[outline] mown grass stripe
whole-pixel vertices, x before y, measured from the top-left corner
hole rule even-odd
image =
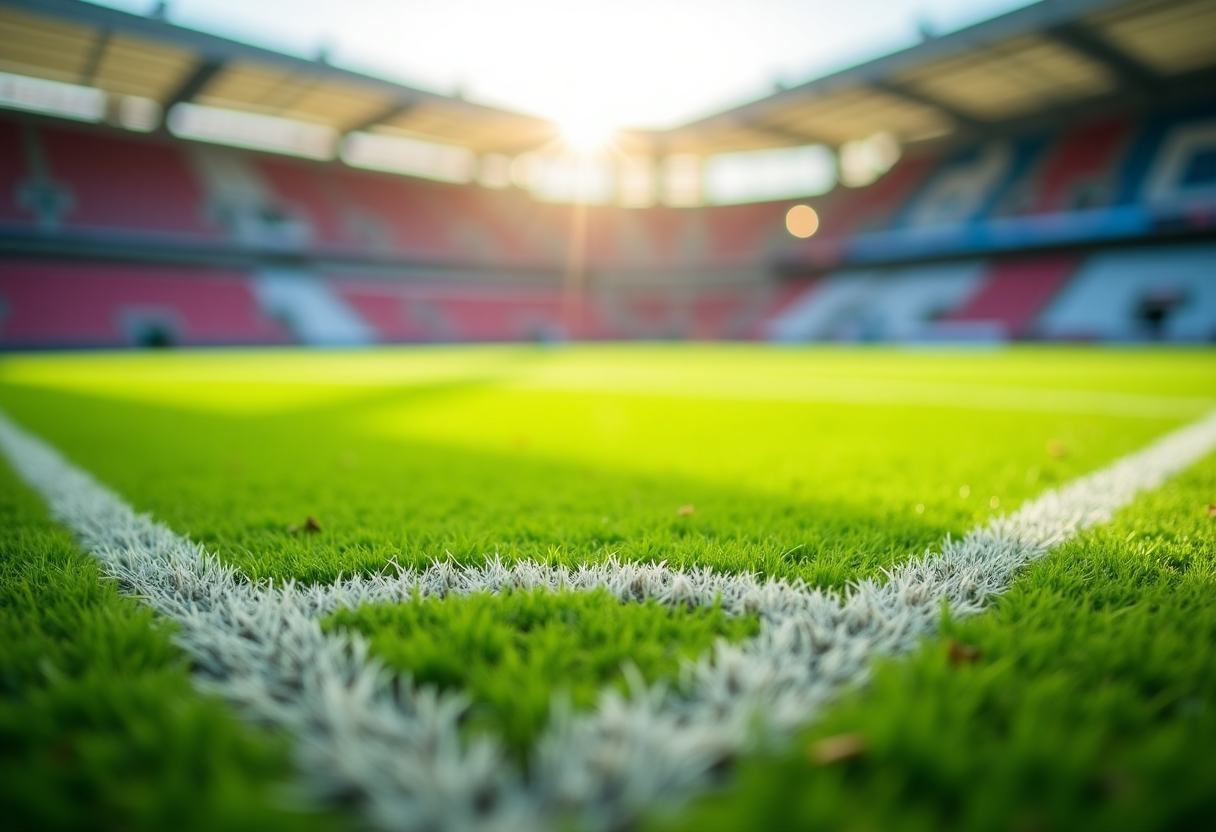
[[[1216,413],[1057,491],[1049,492],[955,541],[889,571],[887,581],[862,580],[843,594],[809,588],[800,583],[615,562],[572,568],[528,562],[467,567],[442,562],[424,570],[404,569],[312,587],[251,582],[198,546],[133,509],[47,446],[0,415],[0,442],[15,468],[124,586],[181,625],[179,641],[197,662],[202,683],[221,692],[254,718],[281,724],[297,736],[300,767],[313,786],[331,795],[360,799],[373,822],[385,828],[538,829],[573,813],[598,829],[618,825],[652,803],[688,795],[702,784],[711,768],[754,743],[758,726],[782,735],[803,724],[843,686],[864,681],[872,656],[908,652],[937,628],[943,603],[956,618],[979,612],[988,597],[1005,589],[1017,570],[1084,528],[1106,521],[1114,511],[1216,447]],[[323,634],[317,618],[340,606],[443,594],[502,590],[509,587],[603,588],[624,600],[647,598],[680,605],[720,601],[724,610],[759,614],[762,634],[738,646],[721,644],[686,669],[678,685],[649,687],[635,674],[630,697],[608,689],[593,714],[577,715],[558,707],[526,777],[505,762],[499,745],[481,736],[463,744],[457,731],[462,698],[393,682],[355,634]]]

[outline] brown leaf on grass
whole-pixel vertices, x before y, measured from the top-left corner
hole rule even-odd
[[[319,533],[322,529],[316,518],[310,515],[308,516],[303,524],[293,523],[288,525],[286,528],[287,533],[294,535],[302,531],[312,534]]]
[[[1063,442],[1058,439],[1051,439],[1046,444],[1046,451],[1049,456],[1057,459],[1066,456],[1066,448]]]
[[[866,750],[865,739],[858,733],[845,733],[815,741],[808,749],[808,757],[814,763],[825,766],[834,764],[861,756]]]
[[[688,504],[679,507],[677,510],[677,516],[689,516],[694,514],[695,509],[693,504]]]
[[[1208,516],[1211,517],[1216,517],[1216,504],[1208,504],[1206,507]]]
[[[951,640],[948,650],[948,659],[951,665],[956,666],[973,664],[981,658],[982,654],[980,649],[972,645],[968,645],[955,640]]]

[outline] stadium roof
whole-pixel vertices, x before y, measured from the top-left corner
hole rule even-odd
[[[617,141],[626,152],[707,154],[819,143],[837,145],[885,131],[906,143],[952,134],[974,133],[1102,102],[1153,97],[1159,90],[1216,85],[1216,0],[1048,0],[672,130],[624,132]],[[543,147],[559,135],[552,121],[429,92],[310,60],[76,0],[0,0],[0,71],[97,88],[113,95],[153,99],[167,112],[177,104],[191,103],[321,124],[340,134],[361,131],[396,133],[486,152],[518,153]]]
[[[437,94],[329,65],[322,60],[308,60],[178,26],[161,19],[144,17],[75,0],[0,0],[0,71],[99,88],[107,93],[155,99],[167,113],[177,103],[194,103],[322,124],[342,133],[373,129],[403,132],[480,151],[514,152],[533,149],[555,138],[558,129],[547,120]]]
[[[837,145],[885,130],[907,143],[957,132],[973,133],[1004,128],[1026,119],[1055,117],[1077,108],[1118,100],[1124,103],[1187,87],[1209,91],[1216,87],[1216,0],[1047,0],[939,38],[930,38],[914,47],[833,74],[670,131],[667,146],[696,152],[747,149],[816,142]]]

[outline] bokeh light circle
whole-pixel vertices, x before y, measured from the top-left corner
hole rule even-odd
[[[796,205],[787,212],[786,219],[787,230],[794,236],[801,238],[808,238],[815,233],[819,225],[819,219],[817,213],[809,205]]]

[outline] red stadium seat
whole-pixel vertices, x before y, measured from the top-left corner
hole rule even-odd
[[[285,343],[288,339],[280,324],[261,314],[243,272],[223,269],[33,261],[9,261],[0,272],[0,297],[3,313],[0,317],[0,344],[9,347],[114,346],[144,342],[194,344],[246,344]]]
[[[420,284],[381,280],[335,279],[332,286],[363,318],[374,326],[382,340],[392,342],[549,340],[568,334],[567,312],[560,289],[511,286]],[[576,308],[576,337],[593,339],[618,337],[622,334],[608,324],[594,302],[586,299]]]
[[[258,159],[258,166],[276,194],[290,211],[302,213],[311,230],[313,242],[325,245],[341,245],[353,242],[344,227],[341,206],[338,202],[336,190],[329,180],[328,171],[314,165],[270,157]]]
[[[1033,213],[1049,213],[1095,207],[1113,199],[1115,166],[1119,152],[1129,134],[1129,126],[1125,119],[1112,119],[1086,125],[1066,135],[1055,149],[1050,152],[1039,173],[1035,198],[1029,210]]]
[[[890,171],[870,185],[855,189],[838,186],[826,196],[810,202],[819,214],[820,226],[815,236],[809,239],[808,244],[823,239],[840,238],[853,234],[885,228],[917,187],[935,169],[938,159],[924,154],[902,158]]]
[[[0,121],[0,222],[32,223],[35,217],[33,211],[20,205],[19,192],[29,174],[26,164],[26,154],[19,126],[15,123],[7,121]]]
[[[943,319],[956,322],[1000,322],[1007,337],[1023,337],[1029,334],[1033,321],[1074,273],[1079,260],[1073,255],[1045,255],[1047,256],[999,260],[989,265],[982,284],[963,306]]]
[[[115,136],[98,132],[56,127],[40,130],[52,177],[69,184],[73,194],[73,205],[64,218],[66,224],[144,231],[216,236],[221,233],[219,228],[205,219],[202,191],[179,146],[147,137]]]
[[[392,248],[417,254],[450,259],[462,253],[442,215],[430,201],[428,190],[438,186],[394,176],[346,169],[334,171],[334,180],[338,185],[338,196],[349,210],[356,212],[373,225],[370,233],[383,235],[382,243]]]
[[[792,203],[778,202],[710,208],[705,211],[707,227],[707,258],[710,262],[727,264],[753,261],[757,255],[768,252],[774,240],[783,242],[789,238],[785,228],[785,215]]]

